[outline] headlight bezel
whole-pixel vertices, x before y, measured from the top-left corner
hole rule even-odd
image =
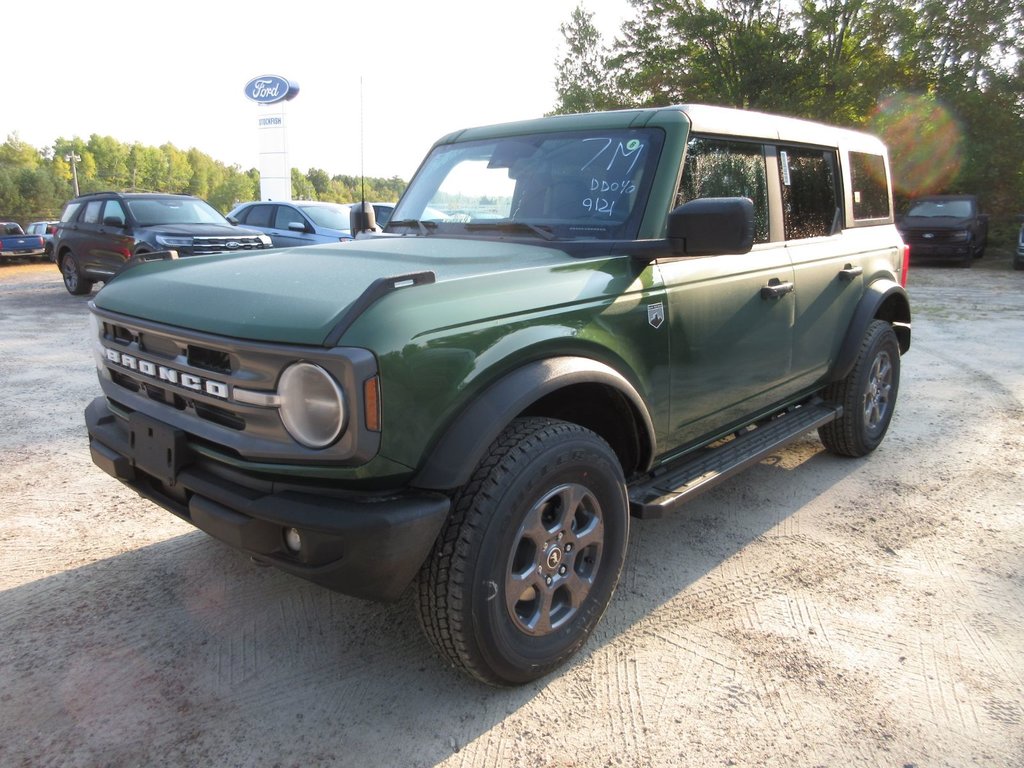
[[[285,430],[297,443],[312,450],[322,450],[331,446],[344,434],[348,424],[348,399],[342,386],[324,367],[312,362],[301,360],[288,365],[280,374],[277,389],[277,404],[278,412]]]

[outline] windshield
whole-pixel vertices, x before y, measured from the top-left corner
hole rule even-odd
[[[333,205],[299,206],[300,210],[319,227],[329,229],[345,231],[350,231],[350,205]]]
[[[636,236],[661,146],[662,134],[659,130],[619,130],[527,135],[438,146],[431,152],[396,208],[386,228],[389,232],[429,234],[517,235],[543,238],[630,239]]]
[[[906,216],[929,218],[948,217],[955,218],[967,218],[973,216],[973,206],[971,200],[960,200],[932,201],[921,201],[913,204]]]
[[[127,204],[133,216],[140,226],[149,226],[167,224],[228,224],[225,218],[213,208],[202,200],[186,198],[156,198],[152,199],[127,200]]]

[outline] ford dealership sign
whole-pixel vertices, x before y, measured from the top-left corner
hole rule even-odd
[[[254,78],[247,83],[245,87],[246,96],[251,100],[263,104],[270,104],[286,100],[290,100],[298,94],[299,88],[298,84],[276,75],[265,75]]]

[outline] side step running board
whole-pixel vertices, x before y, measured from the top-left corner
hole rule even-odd
[[[803,434],[831,422],[842,415],[842,408],[818,402],[801,406],[723,442],[717,443],[660,470],[653,476],[648,476],[629,486],[630,510],[633,516],[641,518],[663,517],[691,498],[714,487],[731,476],[756,463]]]

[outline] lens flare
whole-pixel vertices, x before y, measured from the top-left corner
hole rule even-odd
[[[897,94],[882,101],[869,122],[869,128],[883,139],[889,148],[894,186],[896,191],[910,197],[947,191],[958,175],[963,161],[963,131],[955,116],[932,95]]]

